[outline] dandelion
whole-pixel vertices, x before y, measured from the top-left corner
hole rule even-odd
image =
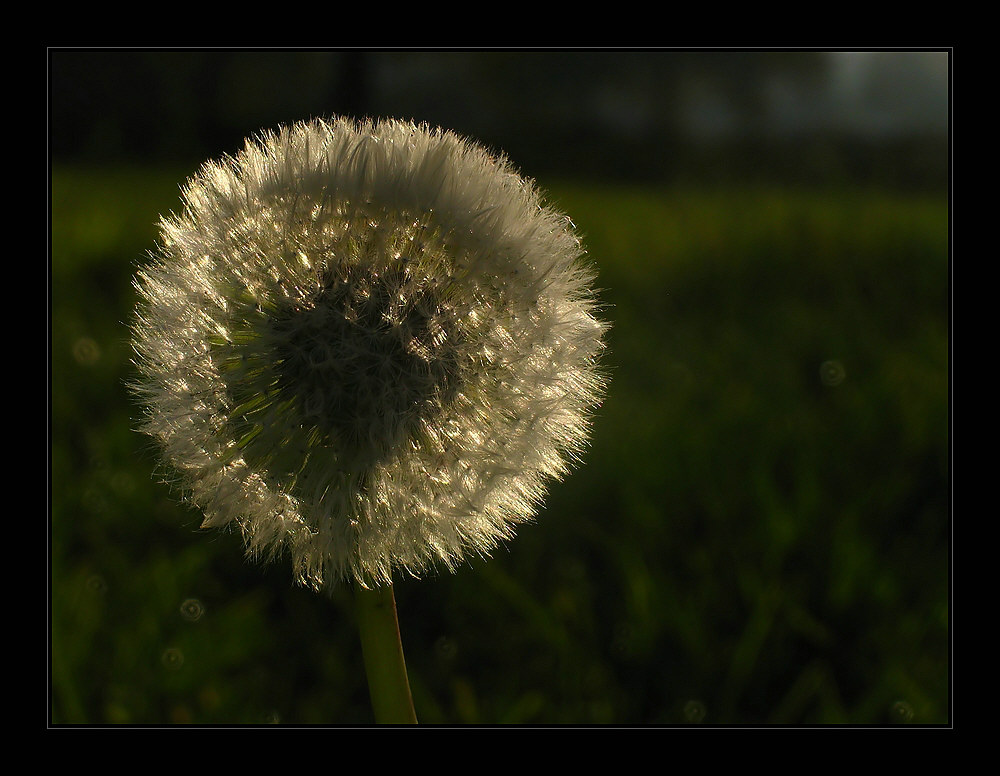
[[[541,203],[539,192],[505,160],[447,131],[396,121],[364,122],[336,119],[303,122],[251,139],[236,157],[206,163],[183,189],[183,210],[161,220],[161,248],[135,280],[140,300],[132,334],[139,376],[133,388],[147,409],[141,429],[157,441],[185,496],[204,512],[204,527],[239,527],[251,556],[269,559],[288,551],[297,582],[324,591],[347,579],[369,588],[390,584],[394,571],[417,575],[438,564],[451,569],[471,554],[486,555],[534,515],[549,483],[564,476],[586,441],[590,416],[604,389],[597,363],[606,326],[597,317],[593,281],[572,221]]]

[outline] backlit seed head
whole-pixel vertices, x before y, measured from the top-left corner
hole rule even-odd
[[[604,392],[597,362],[606,325],[596,318],[591,271],[581,263],[582,248],[570,220],[543,205],[533,184],[517,175],[506,161],[451,133],[397,121],[359,123],[338,119],[306,122],[257,136],[235,157],[207,163],[184,187],[182,213],[161,219],[161,248],[135,280],[140,299],[132,335],[139,377],[132,387],[146,408],[142,430],[158,440],[187,497],[204,511],[204,526],[238,525],[253,556],[290,551],[297,581],[321,590],[349,577],[370,585],[388,582],[395,568],[416,574],[438,561],[451,568],[469,552],[486,554],[536,511],[549,480],[561,477],[585,442],[590,414]]]

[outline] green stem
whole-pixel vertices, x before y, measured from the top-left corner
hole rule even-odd
[[[368,590],[355,583],[355,595],[358,625],[360,632],[365,666],[367,674],[371,699],[377,724],[413,724],[417,722],[408,681],[398,625],[393,589],[390,584]]]

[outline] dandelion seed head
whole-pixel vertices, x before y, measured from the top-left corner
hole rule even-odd
[[[207,163],[184,187],[182,212],[161,219],[160,249],[135,279],[140,301],[132,331],[138,377],[132,388],[147,409],[141,429],[158,441],[186,496],[203,510],[205,527],[239,526],[251,555],[269,557],[289,551],[297,581],[321,590],[350,577],[371,585],[388,582],[396,569],[417,575],[436,563],[451,568],[470,553],[486,554],[535,513],[550,480],[561,478],[586,442],[590,416],[605,390],[598,364],[606,325],[597,318],[593,278],[571,221],[543,204],[533,183],[520,177],[506,161],[449,132],[397,121],[361,122],[339,119],[301,123],[253,138],[237,156]]]

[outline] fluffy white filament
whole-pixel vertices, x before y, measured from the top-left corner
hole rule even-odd
[[[486,554],[536,511],[549,480],[561,477],[586,440],[589,415],[604,391],[597,363],[606,326],[596,318],[591,272],[581,264],[582,249],[570,220],[542,205],[536,189],[501,159],[449,132],[393,121],[355,123],[338,119],[300,123],[251,140],[236,157],[208,163],[184,186],[184,211],[161,220],[161,251],[136,279],[140,300],[133,333],[139,378],[133,387],[147,409],[142,429],[157,440],[188,497],[205,512],[204,526],[239,525],[251,555],[272,556],[287,547],[298,581],[320,590],[352,577],[367,585],[388,582],[395,568],[417,574],[437,561],[451,568],[469,552]]]

